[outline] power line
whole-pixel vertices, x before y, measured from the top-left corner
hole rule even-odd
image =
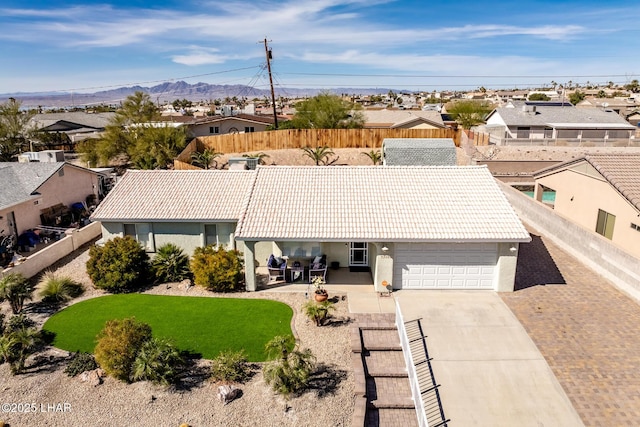
[[[625,77],[625,78],[638,76],[640,74],[622,74],[600,75],[414,75],[392,74],[368,74],[334,73],[279,73],[284,75],[321,76],[352,77],[376,77],[399,78],[543,78],[562,79],[589,78],[606,78]]]

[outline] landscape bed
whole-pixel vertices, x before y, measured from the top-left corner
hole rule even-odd
[[[150,325],[154,336],[171,339],[179,349],[196,353],[207,359],[212,359],[224,350],[244,350],[249,361],[257,362],[266,360],[265,345],[274,336],[291,334],[292,309],[286,304],[276,301],[257,299],[190,297],[137,294],[123,294],[99,297],[74,304],[55,314],[44,324],[43,329],[54,334],[52,346],[69,351],[93,352],[96,344],[96,336],[104,326],[107,320],[133,317]]]

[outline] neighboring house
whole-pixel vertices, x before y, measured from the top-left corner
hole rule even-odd
[[[625,116],[625,119],[632,125],[638,127],[636,128],[640,128],[640,108],[631,112]]]
[[[359,110],[365,116],[365,128],[380,128],[403,129],[440,129],[446,127],[440,114],[436,111],[404,110],[390,110],[385,109],[381,110]]]
[[[575,105],[578,108],[598,108],[604,110],[612,110],[624,118],[639,107],[634,98],[587,98]]]
[[[111,112],[99,113],[73,112],[67,112],[63,113],[58,113],[36,114],[31,120],[31,126],[55,136],[46,144],[47,148],[73,149],[76,143],[88,138],[98,138],[115,114]]]
[[[239,114],[228,116],[213,116],[196,119],[188,124],[190,134],[194,137],[241,133],[248,133],[265,131],[267,127],[274,124],[274,120],[273,116],[256,115]]]
[[[455,144],[452,138],[384,138],[382,145],[383,166],[455,166],[457,163],[457,157]]]
[[[243,202],[248,194],[256,172],[250,171],[224,171],[218,170],[194,171],[143,170],[129,170],[125,174],[93,213],[92,219],[102,222],[103,239],[107,240],[115,236],[131,235],[139,241],[148,252],[156,252],[157,248],[167,243],[175,243],[191,255],[195,248],[209,244],[221,244],[227,247],[235,247],[234,234],[237,222],[241,215]]]
[[[534,174],[535,184],[534,197],[540,202],[545,192],[555,192],[554,210],[572,221],[611,240],[614,244],[640,259],[640,154],[590,154],[590,155],[539,171]]]
[[[606,140],[623,139],[628,141],[634,132],[634,127],[616,113],[594,108],[576,108],[565,103],[524,102],[512,101],[504,107],[497,108],[487,116],[485,129],[498,139],[491,141],[498,144],[507,143],[512,139],[540,140],[551,139],[563,139],[587,141],[592,140]]]
[[[49,209],[61,205],[69,209],[74,203],[86,203],[87,199],[95,199],[98,195],[99,179],[98,174],[90,170],[64,162],[41,163],[37,162],[23,163],[0,163],[0,231],[7,233],[19,235],[42,224],[41,215]]]
[[[128,171],[91,217],[101,221],[105,238],[133,234],[151,253],[166,242],[176,243],[191,254],[195,247],[210,243],[221,243],[244,252],[247,290],[257,289],[256,268],[265,266],[270,254],[307,260],[325,253],[329,263],[337,262],[344,267],[370,270],[377,290],[385,280],[396,289],[489,289],[512,292],[519,243],[530,241],[530,237],[486,167],[312,167],[260,166],[254,171]]]

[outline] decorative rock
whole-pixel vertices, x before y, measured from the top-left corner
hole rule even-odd
[[[178,283],[178,289],[188,291],[192,285],[190,279],[186,279]]]
[[[218,397],[225,405],[236,399],[240,393],[240,389],[237,388],[231,385],[223,385],[218,387]]]
[[[95,387],[103,383],[102,379],[104,376],[104,371],[98,367],[97,369],[83,372],[80,376],[80,382],[86,382]]]

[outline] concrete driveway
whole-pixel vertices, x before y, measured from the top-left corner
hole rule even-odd
[[[487,291],[412,291],[402,290],[394,293],[394,297],[385,299],[382,304],[369,296],[350,295],[350,304],[357,312],[365,312],[368,305],[372,312],[388,312],[394,298],[399,301],[405,320],[421,318],[436,380],[441,385],[440,392],[445,414],[455,426],[566,426],[584,426],[580,418],[545,360],[518,320],[495,292]]]

